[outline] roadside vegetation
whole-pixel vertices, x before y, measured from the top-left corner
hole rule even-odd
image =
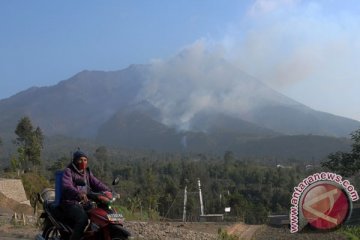
[[[224,230],[220,228],[218,230],[218,236],[217,240],[242,240],[240,239],[236,236],[234,235],[230,235]]]
[[[360,238],[360,227],[358,226],[346,226],[340,229],[342,230],[340,230],[348,239],[349,240],[359,240]]]

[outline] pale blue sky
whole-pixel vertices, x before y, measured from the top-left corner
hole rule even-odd
[[[79,0],[75,1],[21,0],[0,0],[0,100],[32,86],[51,86],[83,70],[120,70],[131,64],[144,64],[156,59],[168,59],[185,47],[201,41],[210,49],[220,49],[223,56],[243,70],[263,81],[275,89],[296,100],[318,110],[360,120],[360,74],[359,70],[360,42],[360,2],[356,0],[328,0],[316,1],[294,0],[248,0],[228,1],[209,0],[149,1],[145,0],[111,1]]]

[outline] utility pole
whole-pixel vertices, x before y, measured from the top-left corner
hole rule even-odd
[[[200,210],[201,216],[204,215],[203,198],[202,200],[202,196],[201,189],[200,179],[198,178],[199,195],[200,203]]]
[[[184,200],[183,215],[183,222],[186,222],[186,211],[187,197],[187,186],[186,184],[184,191]]]

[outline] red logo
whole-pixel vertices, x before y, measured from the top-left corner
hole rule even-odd
[[[340,188],[330,183],[323,183],[317,185],[313,187],[308,190],[303,198],[302,203],[302,211],[304,217],[310,225],[318,229],[331,229],[336,227],[344,222],[349,215],[350,209],[351,209],[349,200],[347,194]]]

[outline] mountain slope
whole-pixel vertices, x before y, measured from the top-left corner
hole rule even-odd
[[[279,132],[292,135],[301,134],[311,134],[333,136],[348,136],[351,132],[360,127],[360,125],[358,121],[353,120],[323,112],[313,110],[309,108],[305,107],[274,106],[273,106],[269,106],[254,110],[251,114],[250,121],[260,126]]]
[[[25,115],[29,116],[35,124],[41,127],[46,135],[62,134],[64,135],[86,137],[93,137],[97,131],[98,127],[110,117],[119,109],[129,104],[140,89],[146,70],[146,66],[131,66],[125,70],[112,72],[92,71],[84,71],[67,80],[61,82],[54,86],[37,88],[31,88],[9,98],[0,101],[0,131],[9,136],[10,129],[14,129],[20,118]]]
[[[211,130],[206,132],[192,131],[179,131],[153,120],[150,116],[144,112],[134,111],[132,112],[120,112],[116,114],[100,128],[97,140],[100,143],[104,143],[110,146],[123,147],[125,146],[133,149],[151,149],[163,151],[180,151],[201,152],[220,153],[231,150],[239,156],[244,157],[265,157],[286,159],[290,158],[297,159],[312,159],[317,160],[322,159],[332,152],[337,151],[348,151],[350,148],[350,139],[313,135],[295,135],[293,136],[281,135],[269,130],[245,122],[246,128],[239,127],[238,121],[222,116],[216,116],[216,125],[212,125]],[[230,123],[237,123],[234,127]]]
[[[13,138],[15,126],[22,116],[29,116],[35,126],[39,126],[47,136],[59,135],[95,139],[100,144],[107,144],[135,148],[148,148],[162,150],[221,151],[229,149],[241,149],[245,152],[251,148],[245,146],[250,140],[253,147],[262,140],[272,140],[289,135],[304,135],[311,134],[340,137],[348,137],[350,133],[360,127],[360,122],[314,110],[277,92],[213,54],[196,54],[190,50],[186,50],[168,61],[153,63],[149,65],[133,65],[120,71],[105,72],[101,71],[83,71],[70,78],[53,86],[28,89],[9,98],[0,101],[0,137],[8,139]],[[317,137],[320,142],[325,140]]]

